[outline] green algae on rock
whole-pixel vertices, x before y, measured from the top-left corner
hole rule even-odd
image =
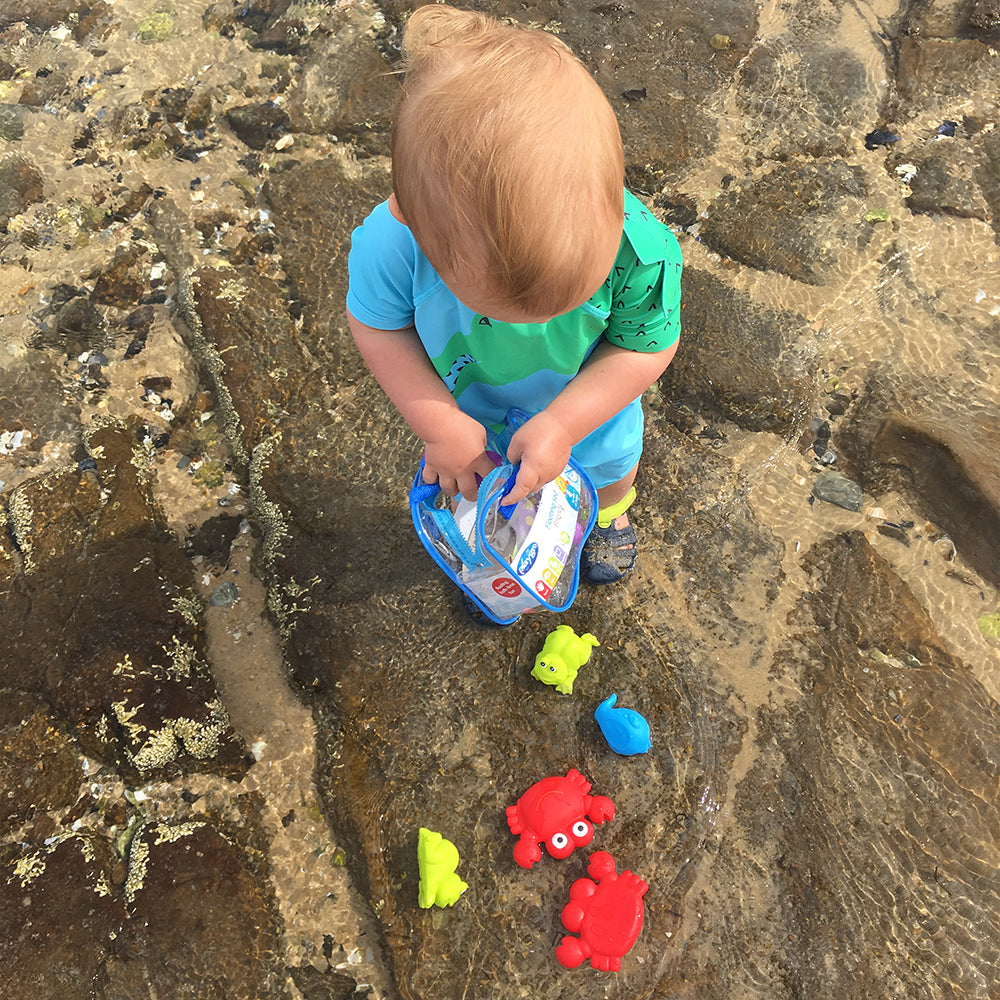
[[[178,33],[177,15],[172,7],[163,7],[136,23],[136,38],[144,44],[153,44],[165,41]]]

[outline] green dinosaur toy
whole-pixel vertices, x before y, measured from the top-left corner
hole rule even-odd
[[[469,886],[455,872],[460,859],[457,848],[439,833],[420,827],[418,838],[419,890],[418,901],[421,908],[452,906]]]
[[[581,667],[589,660],[593,647],[601,645],[590,632],[578,636],[570,626],[562,624],[548,635],[531,671],[532,676],[546,684],[555,686],[557,691],[564,694],[571,694],[574,681]]]

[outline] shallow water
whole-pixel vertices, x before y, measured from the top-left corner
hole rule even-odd
[[[295,158],[306,164],[330,156],[353,160],[343,141],[328,135],[299,135],[279,151],[272,143],[253,160],[220,119],[210,148],[190,159],[126,147],[132,129],[108,126],[117,116],[132,115],[143,128],[158,91],[179,86],[215,88],[221,107],[273,97],[280,108],[289,97],[271,91],[283,58],[247,46],[240,31],[228,39],[202,24],[208,4],[188,0],[172,5],[173,35],[143,44],[136,36],[162,6],[155,0],[114,5],[105,36],[75,40],[67,24],[42,34],[9,27],[3,41],[19,72],[0,84],[0,102],[16,102],[27,80],[66,79],[24,118],[24,135],[0,150],[28,157],[44,177],[44,198],[14,216],[0,243],[0,346],[2,365],[51,363],[56,381],[87,422],[93,415],[137,413],[166,430],[171,420],[142,394],[142,379],[169,373],[174,395],[191,401],[199,391],[195,364],[167,316],[177,307],[177,287],[144,216],[106,224],[104,213],[147,183],[205,230],[185,234],[203,263],[223,269],[240,238],[272,229],[269,213],[258,196],[263,176]],[[616,598],[588,598],[588,609],[638,604],[645,589],[663,595],[659,604],[643,606],[635,653],[665,657],[660,646],[680,615],[747,729],[731,762],[714,718],[691,711],[689,738],[698,753],[676,750],[661,765],[679,800],[706,773],[686,834],[668,828],[645,831],[649,844],[669,842],[686,857],[664,897],[711,901],[713,870],[704,860],[707,848],[729,835],[754,862],[766,858],[736,827],[741,782],[769,762],[758,710],[798,705],[805,697],[793,671],[775,677],[766,670],[787,637],[787,619],[813,584],[799,556],[832,535],[858,529],[911,590],[953,656],[967,664],[990,697],[1000,700],[1000,657],[976,625],[981,615],[999,610],[998,594],[910,496],[894,491],[867,497],[857,513],[809,499],[817,471],[802,442],[821,410],[803,406],[783,436],[715,421],[717,454],[735,470],[701,498],[713,515],[703,537],[750,512],[776,538],[775,555],[748,556],[730,633],[698,615],[696,587],[674,546],[657,539],[645,549],[634,589]],[[944,429],[982,427],[982,440],[964,443],[987,450],[995,440],[1000,401],[1000,270],[995,233],[987,221],[909,212],[902,175],[877,168],[888,152],[868,151],[846,126],[844,162],[862,166],[870,186],[864,208],[889,212],[890,221],[871,223],[861,251],[836,250],[820,285],[733,263],[701,242],[698,223],[679,233],[688,267],[717,277],[764,309],[803,317],[805,331],[782,351],[783,361],[846,396],[862,393],[873,365],[885,363]],[[244,599],[238,616],[213,608],[208,623],[214,672],[236,728],[259,759],[239,788],[201,778],[220,801],[250,791],[262,791],[287,965],[348,970],[380,996],[393,996],[371,919],[339,858],[332,876],[329,860],[344,851],[326,822],[314,782],[316,722],[289,692],[261,586],[251,582],[248,539],[225,566],[204,566],[205,593],[225,578],[239,582]],[[48,307],[59,284],[89,287],[119,245],[143,249],[137,268],[159,311],[141,354],[123,359],[133,333],[120,320],[78,337],[54,334]],[[220,419],[207,405],[202,450],[221,467],[217,479],[197,479],[177,467],[192,441],[181,435],[155,458],[157,496],[176,534],[189,535],[229,499],[235,514],[247,514],[246,482],[227,464]],[[754,162],[745,109],[735,88],[720,88],[710,110],[720,133],[716,145],[670,186],[690,196],[706,218],[726,189],[726,174],[744,180],[765,175],[774,162]],[[763,121],[775,107],[793,130],[837,129],[814,110],[789,108],[788,90],[799,85],[816,39],[797,52],[787,4],[770,3],[757,10],[756,40],[782,37],[772,93],[754,94]],[[0,454],[2,493],[75,459],[74,415],[40,452]],[[868,84],[878,86],[886,67],[868,40],[878,24],[897,12],[884,4],[843,11],[837,43],[854,55]],[[374,407],[363,384],[331,386],[340,408],[323,429],[331,434],[364,422]],[[407,467],[417,450],[400,432],[358,476],[380,482],[380,465]],[[932,137],[941,117],[929,110],[906,123],[916,153],[962,140]],[[385,23],[375,5],[345,0],[328,6],[353,30]],[[677,920],[659,913],[666,941],[696,937],[706,918],[693,904]],[[451,755],[488,774],[490,751],[474,746],[475,728]],[[105,386],[89,384],[76,359],[91,350],[106,353]],[[612,75],[621,53],[594,40],[591,64]],[[400,592],[374,598],[387,629],[399,614]],[[761,909],[774,902],[763,879],[741,887]],[[389,810],[387,789],[357,806],[382,818]],[[530,659],[531,632],[519,639],[509,670]],[[885,522],[909,525],[906,543],[877,529]],[[97,137],[71,153],[90,121]],[[672,15],[689,28],[693,13],[679,7]],[[573,9],[563,12],[568,34],[578,29]],[[700,700],[689,690],[677,700],[688,709]],[[786,579],[771,595],[776,563]],[[222,289],[236,300],[243,293],[238,282]],[[550,15],[546,4],[531,4],[529,14]],[[387,670],[404,671],[389,652]],[[392,847],[379,839],[372,852]]]

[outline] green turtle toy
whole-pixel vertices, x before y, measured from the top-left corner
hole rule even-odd
[[[573,683],[580,669],[590,658],[593,648],[600,644],[593,634],[587,633],[578,636],[570,626],[564,624],[559,626],[547,636],[541,650],[535,660],[535,664],[531,672],[532,676],[546,684],[554,686],[559,693],[572,694]]]

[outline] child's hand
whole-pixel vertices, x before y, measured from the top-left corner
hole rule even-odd
[[[521,464],[514,485],[501,502],[506,505],[516,503],[525,496],[555,479],[564,469],[568,461],[573,443],[569,434],[560,422],[546,412],[543,411],[530,419],[514,433],[507,451],[508,461]]]
[[[437,482],[444,493],[453,497],[460,493],[465,497],[474,500],[477,494],[479,481],[497,466],[486,454],[486,430],[478,421],[456,409],[435,429],[434,439],[425,439],[425,451],[423,477],[424,482],[431,483]]]

